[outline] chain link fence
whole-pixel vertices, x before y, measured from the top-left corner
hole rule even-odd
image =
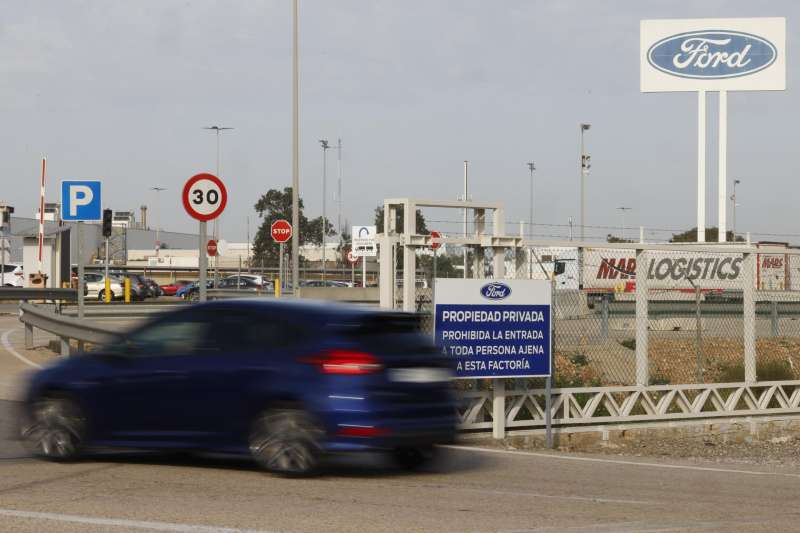
[[[554,386],[559,387],[634,385],[636,381],[637,260],[644,262],[639,269],[647,274],[647,348],[649,384],[727,383],[744,381],[745,328],[744,291],[747,284],[752,284],[755,297],[755,348],[758,381],[800,379],[800,254],[788,249],[785,254],[751,254],[755,260],[748,263],[743,253],[717,252],[695,252],[688,248],[667,251],[645,250],[638,257],[635,249],[535,247],[506,254],[506,277],[548,279],[557,263],[563,265],[563,272],[557,276],[554,300]],[[425,332],[433,333],[433,307],[435,296],[432,286],[417,282],[416,308],[423,316],[422,325]],[[491,258],[486,258],[486,277],[491,277]],[[540,380],[530,380],[529,386],[541,386]]]

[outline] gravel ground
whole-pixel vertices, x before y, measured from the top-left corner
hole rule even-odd
[[[639,438],[635,440],[611,443],[605,446],[593,448],[593,452],[606,454],[641,457],[664,457],[721,463],[759,465],[775,465],[784,466],[794,469],[800,469],[800,437],[792,435],[775,436],[770,438],[758,439],[751,437],[732,437],[726,433],[691,436],[652,438]]]

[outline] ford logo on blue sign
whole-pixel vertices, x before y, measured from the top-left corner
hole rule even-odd
[[[671,75],[687,78],[704,79],[722,79],[743,76],[763,70],[775,62],[777,55],[776,47],[768,40],[748,33],[719,30],[704,31],[684,33],[668,37],[657,42],[648,50],[647,59],[654,68]]]
[[[509,286],[500,282],[492,282],[481,287],[480,292],[483,297],[492,300],[501,300],[507,298],[511,294],[511,290]]]

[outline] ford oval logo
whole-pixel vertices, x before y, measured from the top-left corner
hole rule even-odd
[[[483,297],[492,300],[501,300],[506,298],[511,295],[511,290],[509,286],[500,282],[492,282],[481,287],[480,292]]]
[[[737,77],[755,73],[768,67],[776,60],[777,52],[776,47],[766,39],[750,34],[734,31],[710,30],[678,34],[665,38],[651,46],[647,55],[648,62],[655,68],[668,74],[680,77],[700,79],[720,79]]]

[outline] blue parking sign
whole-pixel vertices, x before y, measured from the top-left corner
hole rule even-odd
[[[98,221],[102,219],[101,198],[101,181],[77,180],[75,181],[62,181],[61,195],[62,203],[62,219],[66,221]]]

